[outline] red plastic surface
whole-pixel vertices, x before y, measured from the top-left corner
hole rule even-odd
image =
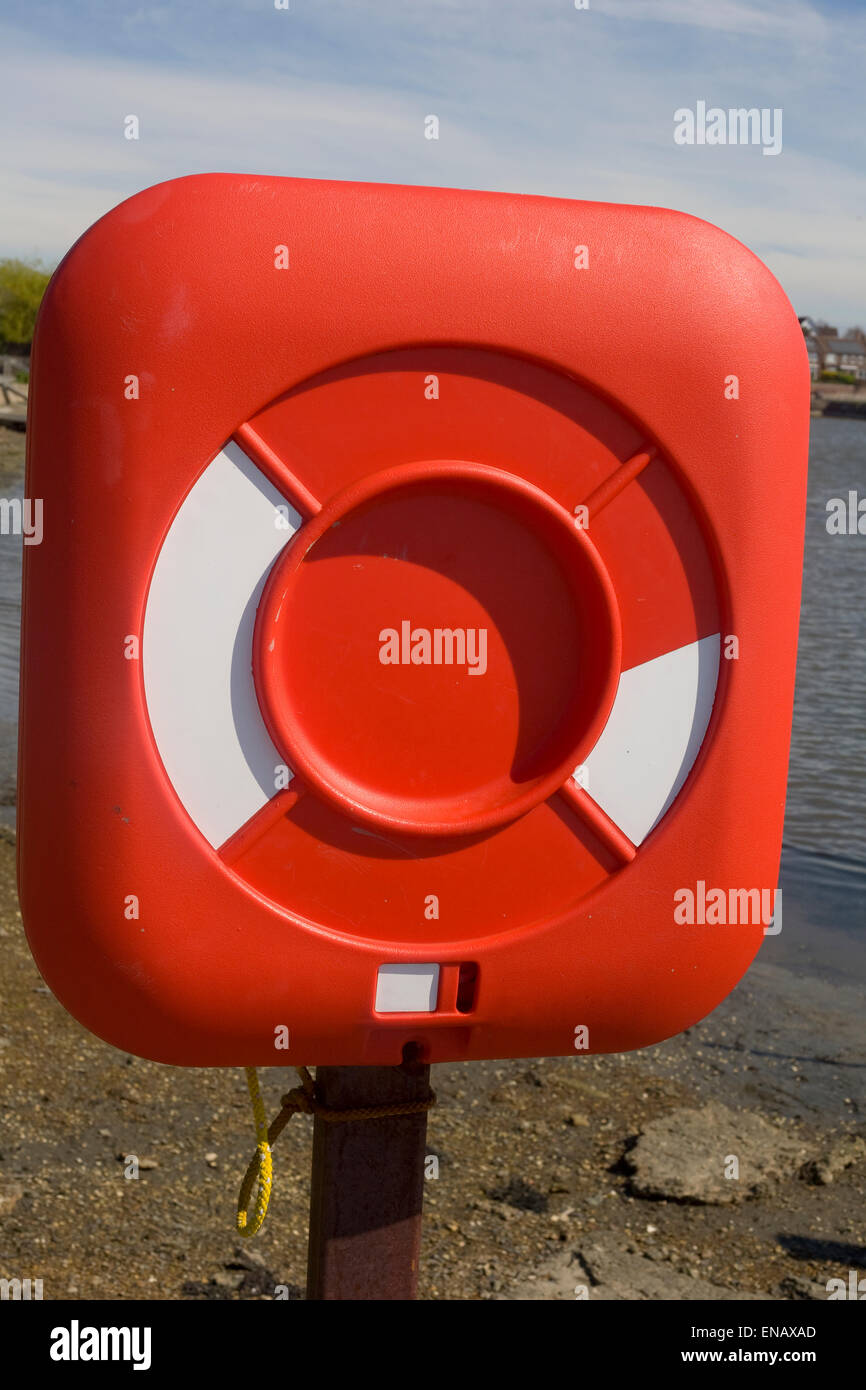
[[[184,1065],[396,1063],[409,1042],[434,1060],[568,1053],[585,1025],[591,1052],[643,1047],[693,1024],[729,993],[761,945],[762,926],[684,926],[674,920],[674,892],[702,881],[728,889],[777,884],[793,691],[805,502],[809,372],[800,327],[777,282],[752,254],[718,229],[677,212],[510,195],[214,175],[164,183],[122,204],[81,238],[54,277],[39,317],[33,361],[26,495],[45,499],[44,543],[25,549],[19,796],[19,873],[23,918],[38,967],[62,1003],[92,1031],[130,1052]],[[141,633],[151,577],[164,539],[190,488],[232,437],[306,520],[270,571],[249,655],[264,722],[297,778],[222,846],[211,848],[180,803],[154,745],[139,662],[124,659],[124,636]],[[722,660],[710,726],[684,788],[637,850],[584,793],[556,791],[602,732],[620,674],[714,632],[738,637],[739,660]],[[354,638],[401,623],[488,630],[487,671],[480,680],[449,665],[383,667]],[[373,1006],[380,963],[437,962],[441,969],[435,1013],[377,1015]],[[290,269],[275,270],[274,247],[289,244]],[[122,383],[136,372],[141,398],[127,402]],[[575,245],[590,247],[589,269],[575,268]],[[273,1051],[278,1027],[289,1028],[289,1051]],[[579,504],[588,503],[589,528],[573,525]],[[139,918],[123,914],[128,894],[140,900]]]
[[[351,818],[396,831],[445,836],[485,831],[511,822],[554,794],[597,742],[612,707],[620,671],[620,626],[613,586],[592,543],[570,513],[509,472],[455,462],[426,461],[370,475],[345,491],[306,524],[302,541],[286,547],[258,607],[254,660],[260,703],[274,740],[301,779]],[[455,639],[434,649],[437,620],[447,611],[450,633],[484,633],[483,650],[463,649],[478,678],[455,678]],[[368,635],[385,631],[407,661],[385,679],[371,658]],[[395,569],[400,585],[399,627],[382,629],[381,617],[395,614]],[[411,567],[396,559],[411,550]]]

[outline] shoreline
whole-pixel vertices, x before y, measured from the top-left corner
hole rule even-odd
[[[866,383],[853,386],[849,384],[817,381],[813,380],[811,389],[810,410],[813,417],[847,418],[866,419]]]

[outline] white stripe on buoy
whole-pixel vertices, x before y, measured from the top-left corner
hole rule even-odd
[[[720,638],[716,633],[622,672],[611,714],[600,737],[575,779],[636,846],[641,843],[670,807],[692,767],[705,734],[713,706],[718,677]]]
[[[276,768],[284,762],[268,735],[257,701],[251,667],[256,608],[268,573],[281,550],[301,524],[300,516],[233,441],[225,446],[192,487],[171,524],[156,563],[146,605],[142,649],[145,696],[154,740],[171,784],[192,820],[212,846],[219,847],[276,793]]]

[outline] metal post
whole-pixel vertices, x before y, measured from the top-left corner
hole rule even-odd
[[[307,1294],[307,1300],[407,1300],[415,1298],[419,1265],[427,1114],[423,1113],[334,1123],[317,1115],[314,1122]],[[408,1062],[399,1067],[317,1067],[317,1096],[330,1109],[346,1109],[421,1100],[429,1095],[429,1065]]]

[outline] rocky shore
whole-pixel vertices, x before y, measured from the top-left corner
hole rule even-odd
[[[438,1177],[426,1181],[421,1298],[455,1300],[574,1300],[577,1290],[604,1300],[826,1299],[828,1280],[866,1269],[866,1194],[864,988],[823,980],[774,964],[768,945],[744,982],[710,1018],[677,1039],[636,1054],[443,1066],[432,1069],[439,1104],[430,1115],[428,1153],[438,1157]],[[6,830],[0,843],[0,948],[3,954],[0,1055],[0,1277],[42,1278],[44,1299],[268,1299],[277,1283],[302,1296],[312,1125],[296,1117],[275,1147],[275,1190],[263,1234],[242,1247],[233,1229],[238,1182],[255,1143],[242,1072],[174,1069],[122,1054],[91,1036],[69,1017],[43,985],[26,946],[15,893],[14,836]],[[269,1108],[295,1079],[282,1070],[262,1074]],[[139,1156],[139,1178],[125,1178],[130,1153]]]

